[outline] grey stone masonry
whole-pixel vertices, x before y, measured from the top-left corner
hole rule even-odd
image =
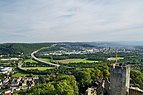
[[[129,91],[130,79],[130,67],[131,66],[127,65],[120,66],[116,64],[114,66],[110,68],[110,95],[129,95]]]

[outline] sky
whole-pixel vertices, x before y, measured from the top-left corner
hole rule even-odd
[[[80,42],[101,41],[143,41],[143,0],[0,0],[0,43],[13,42],[57,42],[64,41],[64,42],[68,41],[68,42],[72,41],[76,42],[76,41]]]

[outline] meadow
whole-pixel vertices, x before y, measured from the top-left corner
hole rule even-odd
[[[116,59],[116,57],[109,57],[111,58],[107,58],[107,60],[111,61],[115,61]],[[122,57],[118,57],[118,61],[119,60],[125,59]]]
[[[32,59],[27,59],[23,61],[26,63],[28,62],[31,63],[39,63]]]
[[[32,70],[37,69],[40,71],[43,71],[49,69],[53,69],[55,67],[26,67],[23,69],[28,70],[34,69]]]
[[[97,61],[90,60],[84,59],[66,59],[64,60],[56,60],[56,62],[63,63],[63,64],[76,63],[90,63],[99,62]]]

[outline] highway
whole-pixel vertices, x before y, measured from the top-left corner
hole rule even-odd
[[[24,70],[24,68],[22,68],[23,63],[24,64],[21,60],[18,64],[18,68],[22,70]]]
[[[48,48],[54,47],[56,44],[55,44],[50,47],[44,47],[35,51],[31,53],[31,57],[35,60],[39,62],[47,64],[53,66],[59,67],[60,65],[59,64],[55,64],[50,62],[44,61],[40,59],[35,56],[35,53],[39,52],[41,50]]]

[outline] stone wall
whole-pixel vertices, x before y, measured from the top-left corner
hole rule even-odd
[[[128,95],[129,93],[129,88],[130,82],[129,84],[130,80],[130,66],[126,65],[128,66],[121,66],[115,65],[117,66],[114,66],[110,68],[110,95]]]
[[[108,79],[106,78],[105,77],[104,86],[104,91],[105,95],[110,95],[110,83]]]

